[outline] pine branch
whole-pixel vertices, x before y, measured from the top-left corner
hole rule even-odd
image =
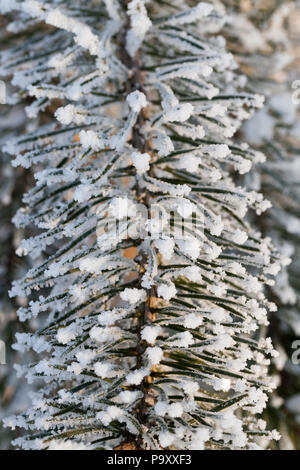
[[[6,420],[6,424],[23,428],[29,433],[14,443],[19,447],[41,449],[91,449],[100,448],[177,449],[254,449],[264,424],[258,419],[274,386],[267,372],[271,356],[276,355],[270,340],[259,339],[259,330],[268,324],[267,313],[275,308],[263,295],[264,286],[272,284],[272,270],[282,262],[269,239],[264,239],[245,217],[247,210],[262,212],[269,206],[262,196],[237,185],[231,175],[235,171],[244,174],[264,157],[232,136],[263,102],[260,96],[244,92],[234,61],[216,35],[224,24],[223,12],[204,2],[191,8],[182,0],[171,6],[166,2],[120,1],[91,2],[74,1],[20,2],[13,7],[14,29],[26,29],[29,20],[30,34],[21,48],[9,44],[0,59],[0,72],[18,88],[18,99],[30,95],[34,99],[26,114],[32,119],[49,104],[57,103],[49,123],[35,131],[7,141],[4,150],[15,157],[14,165],[36,165],[36,186],[23,197],[25,206],[14,218],[19,227],[34,223],[42,233],[22,241],[17,254],[33,253],[38,261],[26,276],[13,284],[11,296],[35,294],[29,304],[18,312],[21,321],[46,313],[47,321],[35,335],[18,335],[16,347],[21,351],[34,348],[41,360],[20,370],[29,381],[42,380],[46,383],[33,400],[33,405],[24,415]],[[270,438],[277,437],[276,432],[263,431]],[[46,261],[38,260],[40,253],[46,255]]]

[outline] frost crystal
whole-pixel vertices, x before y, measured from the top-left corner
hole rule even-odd
[[[148,171],[150,167],[149,163],[151,158],[149,154],[145,153],[141,154],[141,153],[136,152],[131,155],[131,156],[133,164],[137,171],[137,175],[142,175]]]
[[[142,110],[141,109],[147,106],[147,100],[145,94],[141,92],[137,91],[136,91],[131,93],[131,94],[127,96],[127,101],[130,107],[134,112],[138,113]]]

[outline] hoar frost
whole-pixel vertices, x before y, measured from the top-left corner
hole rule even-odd
[[[138,449],[251,449],[257,445],[255,436],[276,437],[271,431],[262,430],[256,415],[262,413],[274,385],[267,372],[274,350],[270,342],[264,344],[256,340],[259,327],[268,323],[268,310],[274,310],[263,294],[264,286],[272,283],[272,275],[284,264],[268,238],[264,240],[244,217],[249,209],[260,213],[270,205],[261,195],[236,185],[234,172],[246,173],[260,158],[249,146],[236,142],[234,135],[262,101],[260,97],[239,91],[242,81],[236,64],[218,35],[225,20],[224,12],[203,1],[191,7],[183,0],[176,2],[176,10],[166,2],[108,0],[104,2],[86,1],[84,13],[81,1],[59,2],[51,1],[0,3],[3,13],[11,12],[28,39],[0,52],[0,64],[3,75],[12,76],[17,100],[33,100],[28,114],[35,117],[47,110],[47,121],[35,119],[28,127],[27,134],[15,137],[5,144],[5,151],[17,156],[14,165],[36,166],[36,186],[24,196],[25,209],[19,211],[15,219],[20,226],[29,225],[32,236],[21,243],[17,253],[32,255],[35,264],[24,277],[15,283],[10,294],[35,296],[17,312],[22,322],[39,316],[43,324],[33,336],[17,336],[19,351],[33,349],[40,355],[36,363],[17,368],[30,382],[43,382],[30,407],[22,416],[6,419],[6,425],[26,428],[26,434],[15,442],[18,448],[31,449],[113,449],[129,444]],[[145,208],[146,220],[138,211],[139,204]],[[162,218],[151,215],[153,205]]]

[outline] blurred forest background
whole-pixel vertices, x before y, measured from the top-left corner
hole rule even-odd
[[[269,332],[280,355],[273,365],[273,373],[278,375],[278,390],[271,399],[266,414],[272,428],[276,426],[282,435],[281,442],[272,445],[284,450],[300,449],[300,365],[292,362],[295,341],[300,339],[300,106],[293,86],[300,84],[300,2],[285,0],[216,0],[211,3],[223,4],[232,20],[224,27],[223,33],[226,38],[229,50],[233,53],[248,81],[248,90],[266,95],[266,106],[245,126],[243,138],[267,155],[267,162],[256,167],[243,183],[250,187],[261,191],[272,203],[272,209],[253,222],[266,236],[270,236],[285,255],[293,258],[293,263],[280,273],[276,285],[269,291],[269,296],[278,306],[278,312],[272,315]],[[7,293],[12,280],[21,277],[30,263],[30,259],[26,260],[27,266],[14,253],[22,237],[31,235],[15,228],[12,222],[13,217],[22,200],[22,195],[33,182],[30,170],[12,167],[8,156],[0,152],[0,338],[7,344],[7,366],[0,365],[0,419],[9,414],[19,412],[26,408],[30,391],[29,386],[19,380],[13,365],[29,360],[12,348],[16,332],[32,331],[37,328],[36,322],[19,323],[16,316],[17,306],[26,304],[26,298],[10,299]],[[36,119],[27,120],[23,109],[31,103],[26,101],[13,107],[0,104],[0,148],[10,135],[36,128],[42,123],[47,122],[47,116],[53,113],[53,109],[48,109]],[[0,449],[9,449],[13,434],[0,426]],[[5,30],[6,20],[0,17],[1,38],[10,35]],[[0,47],[5,47],[5,39]]]

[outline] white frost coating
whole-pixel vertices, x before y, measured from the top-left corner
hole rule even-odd
[[[90,130],[86,131],[85,130],[81,130],[79,134],[80,141],[83,147],[87,149],[90,148],[93,150],[99,150],[103,145],[100,138],[99,137],[96,132]]]
[[[117,0],[105,0],[97,10],[97,1],[69,2],[18,1],[14,21],[8,29],[21,34],[1,51],[0,69],[13,77],[13,96],[7,98],[20,108],[29,96],[32,102],[26,115],[37,117],[54,97],[62,101],[54,119],[49,112],[45,126],[35,120],[5,144],[5,150],[16,156],[15,165],[36,166],[36,187],[25,195],[25,206],[14,219],[19,228],[30,226],[31,236],[20,244],[19,253],[33,255],[33,266],[23,278],[14,283],[12,292],[22,299],[33,292],[34,298],[18,310],[19,319],[25,320],[47,315],[44,333],[18,336],[15,349],[22,353],[32,349],[43,356],[37,364],[29,367],[18,366],[17,371],[31,382],[39,375],[44,384],[34,398],[32,407],[21,416],[7,420],[9,426],[26,428],[35,435],[49,431],[55,446],[62,446],[60,435],[68,432],[67,444],[113,449],[124,442],[125,433],[135,435],[144,448],[203,449],[207,446],[251,449],[255,447],[256,433],[263,429],[267,441],[274,435],[263,428],[255,414],[261,412],[275,383],[267,375],[270,359],[276,355],[270,340],[256,340],[258,329],[268,324],[268,312],[277,308],[264,297],[264,285],[272,285],[273,277],[284,263],[268,239],[263,239],[253,224],[253,217],[243,221],[248,210],[260,212],[269,205],[255,190],[248,192],[241,178],[238,186],[234,171],[244,172],[264,160],[259,152],[231,137],[261,103],[261,98],[242,91],[246,84],[219,34],[225,19],[222,10],[203,3],[189,9],[190,2],[156,3],[155,7],[145,0],[129,0],[127,13]],[[296,115],[279,97],[271,102],[272,118]],[[47,447],[43,439],[21,437],[15,445],[28,449]],[[218,402],[227,403],[236,394],[245,394],[241,401],[229,404],[227,411],[212,412]],[[68,414],[53,418],[52,400],[57,400],[58,409],[69,409]],[[292,300],[292,294],[283,275],[281,291],[286,300]],[[177,360],[196,374],[178,376]],[[295,234],[300,229],[294,217],[287,220],[287,229]],[[207,426],[191,425],[191,416],[207,420]],[[136,411],[143,403],[148,407],[143,422]],[[207,363],[201,371],[194,366],[191,356]],[[120,229],[118,238],[107,228],[110,222]],[[72,436],[78,424],[90,432]],[[15,3],[0,1],[1,9],[12,8]],[[139,207],[146,203],[148,210],[146,218]],[[295,160],[292,173],[296,175],[300,165]],[[56,28],[44,28],[45,19]],[[32,45],[21,38],[27,36],[33,39]],[[151,413],[161,419],[147,420]],[[76,8],[84,2],[86,11]],[[255,180],[253,186],[258,189],[261,182]],[[204,400],[210,397],[217,399],[215,403]],[[292,257],[290,250],[282,258]],[[288,170],[283,164],[283,178]]]
[[[134,203],[129,199],[126,197],[116,197],[118,198],[114,198],[110,204],[109,209],[114,217],[118,219],[122,219],[126,217],[131,217],[135,215],[136,213],[136,207]]]
[[[172,257],[174,253],[175,244],[174,240],[170,238],[165,238],[167,239],[160,239],[155,241],[155,244],[160,253],[166,261],[170,260]]]
[[[210,430],[207,428],[198,428],[196,432],[194,433],[193,438],[189,447],[190,450],[204,450],[206,441],[209,441],[210,437]]]
[[[166,122],[184,122],[188,120],[193,113],[194,108],[192,104],[188,103],[183,103],[185,104],[179,104],[175,107],[165,112],[163,116],[163,120]]]
[[[133,385],[140,385],[145,377],[149,374],[149,369],[145,368],[143,368],[134,371],[128,374],[126,378],[128,384]]]
[[[158,326],[147,326],[145,327],[144,327],[141,333],[141,338],[145,341],[150,344],[154,344],[157,338],[161,333],[161,328]]]
[[[189,218],[192,214],[196,212],[196,205],[192,203],[189,200],[183,199],[177,203],[177,212],[184,218]]]
[[[184,326],[187,328],[194,329],[201,325],[203,322],[203,318],[198,314],[193,313],[186,316],[185,315],[184,322]]]
[[[58,28],[64,29],[71,32],[75,35],[75,40],[77,44],[86,49],[93,55],[97,55],[99,52],[100,46],[98,38],[91,30],[88,26],[72,18],[66,16],[57,9],[52,11],[46,15],[46,23],[54,26]]]
[[[158,296],[168,301],[172,298],[176,296],[177,291],[175,286],[173,283],[170,283],[166,284],[160,284],[157,289]]]
[[[181,403],[173,403],[168,406],[168,415],[173,418],[177,418],[182,416],[183,412],[184,411],[182,406]]]
[[[185,382],[183,383],[182,384],[182,388],[184,392],[184,393],[190,397],[194,397],[197,393],[199,390],[199,386],[197,382]]]
[[[194,237],[190,237],[185,239],[177,240],[177,243],[181,251],[186,255],[192,259],[195,260],[199,257],[201,249],[201,241],[198,239]]]
[[[90,338],[98,343],[105,343],[106,341],[117,340],[122,336],[122,333],[119,327],[109,327],[105,328],[101,327],[93,327],[91,331],[90,332]]]
[[[176,438],[175,434],[173,434],[167,431],[163,432],[162,431],[159,435],[159,439],[160,445],[164,448],[169,447],[173,443]]]
[[[167,402],[157,401],[154,407],[154,408],[156,415],[161,416],[165,416],[167,414],[168,408],[168,404]]]
[[[35,338],[32,334],[24,333],[16,333],[16,337],[17,343],[12,346],[13,349],[22,353],[31,349],[39,354],[45,351],[49,351],[51,350],[51,346],[43,337]]]
[[[215,104],[206,110],[206,115],[209,117],[214,118],[220,116],[218,117],[222,117],[225,116],[227,111],[226,107],[219,104]]]
[[[200,159],[199,158],[192,154],[189,154],[182,157],[181,157],[177,164],[179,168],[181,168],[193,173],[197,172],[199,167],[200,161]]]
[[[73,199],[76,201],[81,202],[87,201],[91,197],[93,188],[92,187],[91,185],[83,184],[82,184],[78,186],[73,195]]]
[[[208,347],[208,350],[217,351],[221,351],[227,348],[233,347],[234,341],[228,334],[220,334],[212,345]]]
[[[114,373],[112,364],[107,362],[99,362],[95,364],[94,365],[94,369],[97,376],[102,378],[104,379],[109,377],[113,377],[115,375]]]
[[[130,404],[132,403],[141,396],[141,393],[138,391],[134,391],[124,390],[126,391],[122,391],[118,396],[118,398],[122,403],[126,404]]]
[[[133,57],[140,46],[147,32],[151,27],[152,23],[148,16],[147,11],[145,7],[146,0],[131,0],[128,5],[128,14],[130,18],[130,28],[127,33],[126,42],[126,48],[129,55]]]
[[[226,320],[227,319],[227,315],[224,309],[220,308],[217,308],[212,310],[210,315],[213,321],[214,321],[217,323],[221,323],[221,322]]]
[[[139,113],[143,108],[147,106],[148,102],[145,94],[137,90],[128,95],[126,101],[127,99],[128,104],[133,111],[137,113]]]
[[[78,361],[81,365],[86,366],[91,363],[94,358],[96,353],[94,351],[88,350],[84,350],[76,353],[76,357]]]
[[[217,216],[214,220],[212,224],[209,224],[209,229],[211,234],[219,237],[224,229],[224,224],[222,221],[222,220],[221,216]]]
[[[48,448],[51,451],[83,451],[90,450],[92,449],[90,445],[87,445],[83,443],[76,442],[72,440],[60,440],[57,439],[53,440],[49,443]]]
[[[28,14],[34,17],[36,16],[37,17],[43,14],[44,13],[42,7],[40,3],[34,0],[27,0],[23,3],[22,7],[23,11]]]
[[[221,378],[221,379],[216,378],[216,379],[213,380],[213,386],[216,391],[220,391],[227,392],[229,391],[231,387],[231,383],[230,379]]]
[[[157,365],[160,363],[163,356],[163,352],[161,348],[159,347],[148,347],[145,352],[148,358],[151,365]]]
[[[181,271],[184,276],[188,278],[191,282],[201,282],[202,278],[201,271],[199,267],[197,266],[192,266],[184,268],[182,271]]]
[[[89,257],[79,261],[79,267],[80,271],[84,272],[95,273],[99,272],[104,265],[106,260],[102,258],[97,258]]]
[[[71,123],[76,115],[76,108],[72,105],[70,104],[65,107],[60,108],[56,111],[55,115],[59,122],[65,125],[67,125]]]
[[[192,335],[189,331],[187,331],[183,333],[179,333],[172,338],[172,342],[170,339],[170,344],[171,344],[178,347],[187,348],[191,345],[194,344],[194,339]]]
[[[104,0],[104,3],[107,11],[110,17],[115,20],[118,21],[120,20],[119,12],[118,11],[119,5],[117,1],[118,0]]]
[[[242,245],[247,241],[248,237],[247,233],[243,231],[237,229],[232,238],[232,240],[233,242],[238,244],[241,245]]]
[[[174,151],[174,145],[172,141],[169,136],[168,136],[163,132],[156,132],[158,133],[153,136],[152,141],[153,148],[157,150],[159,156],[164,156],[168,155],[172,152]]]
[[[186,24],[194,22],[202,18],[207,16],[213,11],[213,7],[211,4],[204,2],[200,2],[197,6],[188,10],[183,14],[174,15],[171,19],[166,22],[169,24],[175,25],[180,24]]]
[[[124,413],[122,409],[116,406],[108,406],[106,410],[99,413],[97,413],[96,418],[100,420],[103,424],[104,426],[108,426],[112,421],[122,419]]]
[[[119,309],[113,309],[115,310],[110,310],[104,311],[100,314],[98,316],[98,321],[100,325],[104,326],[108,326],[112,325],[126,314],[127,310]]]
[[[76,332],[72,326],[71,327],[61,328],[58,330],[57,334],[57,338],[58,342],[65,345],[66,344],[67,344],[76,338]]]
[[[150,161],[151,157],[148,153],[144,153],[134,152],[131,156],[132,161],[135,168],[136,168],[138,176],[139,175],[141,175],[147,172],[150,168]]]
[[[134,289],[126,288],[120,295],[121,299],[128,302],[133,305],[133,304],[140,303],[145,301],[147,295],[145,290],[141,289]]]
[[[131,20],[131,26],[136,35],[142,38],[144,37],[146,33],[152,25],[152,24],[147,14],[147,11],[145,7],[146,0],[131,0],[128,5],[128,14]]]
[[[222,160],[226,158],[229,154],[230,156],[231,151],[228,146],[229,145],[223,144],[219,144],[221,145],[213,145],[212,148],[213,156],[218,159]]]
[[[2,14],[5,14],[15,9],[19,9],[19,3],[15,0],[0,0],[0,10]]]
[[[244,174],[248,173],[251,169],[252,165],[252,162],[246,159],[241,162],[239,162],[234,165],[236,169],[240,174]]]

